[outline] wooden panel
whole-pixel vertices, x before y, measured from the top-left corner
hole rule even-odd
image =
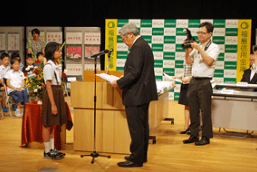
[[[117,111],[103,110],[102,112],[98,111],[97,116],[97,137],[96,135],[97,140],[96,149],[99,151],[103,152],[124,153],[129,153],[129,146],[131,141],[125,113],[125,111]]]
[[[157,100],[159,101],[155,100],[157,101],[151,101],[149,105],[149,127],[150,131],[160,125],[160,124],[163,119],[163,112],[164,102],[166,101],[162,100]]]
[[[74,109],[74,150],[80,150],[89,151],[93,151],[94,145],[94,116],[94,111],[92,110],[86,110]]]
[[[127,122],[126,114],[125,111],[115,111],[115,119],[114,134],[115,138],[114,147],[114,152],[127,153],[129,154],[130,153],[130,149],[129,149],[131,141],[131,139]]]
[[[115,109],[114,104],[114,88],[108,83],[102,83],[102,108],[105,109]]]
[[[90,71],[84,70],[83,77],[83,81],[86,82],[94,82],[95,80],[95,76],[94,71]],[[105,80],[99,77],[96,77],[96,82],[104,82]],[[97,71],[97,74],[104,73],[106,72],[104,71]]]
[[[97,95],[96,100],[96,107],[97,109],[101,109],[103,105],[103,95],[107,94],[105,93],[107,92],[103,92],[103,83],[97,82],[96,85],[96,97]],[[92,85],[93,85],[93,87],[95,86],[94,83],[95,85],[94,81]],[[95,106],[91,107],[91,108],[95,108],[93,107]],[[94,93],[92,94],[94,95]],[[94,96],[92,97],[94,98]]]
[[[103,114],[102,110],[97,110],[96,113],[97,117],[96,115],[96,150],[102,152],[103,152],[103,130],[104,132],[103,123]],[[94,111],[93,109],[92,111]]]
[[[125,108],[123,104],[122,103],[122,92],[123,91],[118,88],[113,88],[109,83],[97,82],[96,85],[96,94],[97,98],[96,105],[97,109],[108,109],[125,110]],[[76,81],[71,83],[71,95],[72,93],[71,99],[71,103],[74,108],[94,108],[94,82],[86,82]]]
[[[115,152],[114,149],[114,145],[115,139],[119,139],[114,134],[114,129],[115,131],[114,124],[114,120],[115,118],[114,111],[102,111],[103,115],[103,135],[102,139],[103,145],[103,152]],[[121,152],[117,152],[115,153],[119,153]]]
[[[115,88],[114,91],[114,105],[115,109],[121,110],[125,110],[125,107],[122,102],[122,90],[118,88]]]
[[[126,153],[129,153],[129,146],[131,141],[130,138],[125,111],[98,110],[96,112],[96,150],[100,152]],[[94,124],[93,119],[94,110],[79,110],[75,109],[74,114],[74,150],[79,150],[88,151],[93,150],[94,143],[93,141],[94,137],[93,133],[94,129]]]
[[[88,82],[74,81],[76,82],[71,82],[71,101],[72,107],[77,108],[75,107],[82,108],[93,108],[94,106],[94,83],[92,82]]]

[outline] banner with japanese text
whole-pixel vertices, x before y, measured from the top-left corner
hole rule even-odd
[[[251,20],[239,20],[238,23],[238,38],[237,57],[237,81],[238,83],[241,79],[244,72],[244,70],[248,69],[250,64],[249,60],[251,44]]]
[[[109,65],[109,71],[116,71],[116,67],[117,49],[117,19],[106,19],[105,36],[105,49],[109,49],[107,50],[113,49],[113,53],[112,51],[109,61],[108,58],[108,52],[105,56],[105,70],[107,70],[107,65]]]

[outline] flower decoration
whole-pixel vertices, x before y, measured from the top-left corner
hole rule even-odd
[[[25,75],[27,79],[26,80],[26,87],[28,88],[28,92],[29,96],[36,96],[40,98],[43,98],[43,95],[46,88],[45,85],[43,77],[43,70],[44,64],[41,62],[36,60],[35,65],[33,66],[28,66],[25,70],[24,76]]]

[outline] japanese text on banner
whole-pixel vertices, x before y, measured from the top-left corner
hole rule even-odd
[[[249,68],[249,58],[250,54],[251,38],[251,20],[239,20],[238,23],[238,38],[237,57],[237,77],[236,81],[238,82],[240,81],[245,70]]]
[[[116,53],[117,37],[117,19],[106,19],[106,23],[105,44],[105,49],[109,49],[107,50],[113,49],[113,51],[110,57],[109,64],[109,71],[116,71],[116,59],[117,51]],[[107,70],[108,60],[108,54],[106,54],[105,57],[105,70]]]

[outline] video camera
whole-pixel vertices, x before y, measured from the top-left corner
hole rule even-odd
[[[192,37],[191,32],[188,28],[184,28],[183,33],[184,31],[187,35],[187,39],[185,41],[182,45],[182,49],[192,48],[191,45],[191,43],[196,42],[195,38]]]

